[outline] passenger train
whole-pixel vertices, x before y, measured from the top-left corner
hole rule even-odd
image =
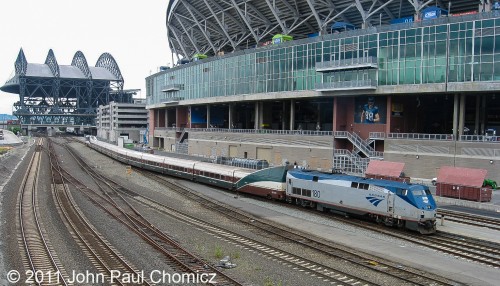
[[[86,142],[90,147],[110,157],[126,164],[172,176],[183,178],[239,192],[247,193],[321,210],[370,218],[386,225],[409,229],[424,234],[433,234],[436,230],[436,204],[427,186],[404,183],[386,180],[370,179],[342,174],[325,173],[307,170],[291,169],[284,166],[264,169],[259,171],[237,167],[155,155],[127,149],[99,141],[92,137]]]

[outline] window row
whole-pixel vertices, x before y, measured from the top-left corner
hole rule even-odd
[[[307,197],[311,197],[311,190],[307,189],[300,188],[294,187],[292,189],[292,193],[296,195],[306,196]]]

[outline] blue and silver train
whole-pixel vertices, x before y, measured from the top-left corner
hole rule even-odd
[[[340,174],[330,174],[314,171],[298,170],[294,169],[288,171],[286,179],[286,198],[288,202],[324,211],[329,210],[349,215],[368,217],[388,226],[395,226],[412,230],[425,234],[430,234],[436,232],[436,203],[427,186],[404,183],[393,181],[366,178]]]

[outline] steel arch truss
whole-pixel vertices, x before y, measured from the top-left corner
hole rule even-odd
[[[172,0],[167,10],[167,33],[169,45],[174,52],[189,59],[196,53],[204,53],[208,55],[216,55],[220,52],[231,52],[268,43],[275,34],[288,34],[297,39],[305,38],[311,35],[329,33],[331,25],[338,21],[347,22],[359,28],[366,28],[374,25],[387,24],[394,19],[414,15],[429,6],[438,5],[446,10],[452,1],[456,12],[463,12],[477,9],[477,2],[466,0],[431,0],[425,1],[413,0],[243,0]]]
[[[115,60],[111,54],[107,53],[103,53],[99,58],[96,63],[95,67],[101,67],[106,69],[114,75],[118,84],[120,87],[120,89],[123,89],[123,77],[117,64]]]
[[[60,79],[60,69],[52,49],[50,49],[46,58],[45,64],[49,67],[54,77],[52,81],[52,89],[51,93],[53,100],[53,107],[51,111],[51,113],[56,113],[58,114],[63,112],[59,109],[59,101]]]
[[[15,71],[16,75],[21,76],[22,76],[26,75],[27,69],[27,61],[23,51],[22,48],[21,48],[18,54],[18,56],[15,63]]]
[[[84,55],[81,51],[77,51],[74,56],[72,61],[71,65],[79,68],[86,78],[91,79],[92,77],[87,61]]]

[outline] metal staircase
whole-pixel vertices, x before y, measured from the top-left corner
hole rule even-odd
[[[335,149],[334,154],[334,169],[339,170],[345,173],[352,174],[360,175],[364,175],[367,167],[370,160],[369,158],[363,158],[357,154],[345,149]]]
[[[367,167],[370,160],[383,160],[383,152],[375,151],[371,145],[375,140],[363,140],[358,134],[345,131],[334,131],[334,138],[347,138],[353,145],[353,151],[342,149],[334,149],[333,165],[334,169],[353,174],[364,175]],[[359,156],[361,153],[365,155],[366,157]]]

